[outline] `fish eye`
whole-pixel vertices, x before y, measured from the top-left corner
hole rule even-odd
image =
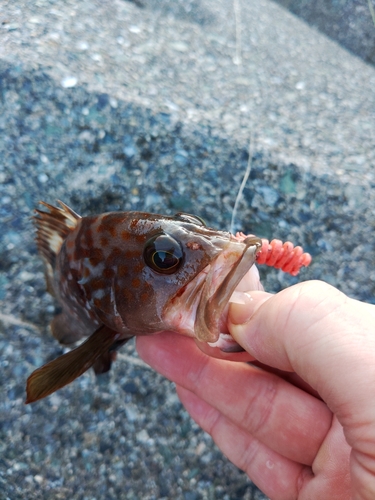
[[[175,214],[175,217],[177,217],[183,220],[184,221],[203,226],[206,226],[205,220],[198,216],[182,212],[180,212]]]
[[[177,241],[169,235],[163,233],[155,236],[148,240],[144,248],[143,256],[146,264],[155,271],[162,274],[171,274],[177,271],[183,259],[183,253],[181,247]]]

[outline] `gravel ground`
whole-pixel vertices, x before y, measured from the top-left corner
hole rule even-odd
[[[169,214],[181,210],[199,214],[213,227],[228,229],[235,196],[248,160],[249,135],[253,133],[252,170],[236,221],[236,228],[262,237],[288,239],[303,246],[315,257],[312,265],[296,279],[273,270],[261,272],[266,290],[277,291],[302,279],[324,279],[355,298],[374,303],[375,286],[373,221],[374,191],[374,102],[375,74],[374,70],[273,3],[263,0],[241,6],[240,45],[232,4],[224,1],[89,1],[71,2],[14,0],[0,5],[0,294],[1,307],[0,366],[0,499],[35,499],[265,499],[244,474],[231,465],[181,408],[171,384],[155,374],[137,358],[133,345],[126,346],[110,374],[96,379],[91,372],[47,399],[30,406],[23,405],[26,376],[34,369],[63,351],[49,335],[48,326],[55,310],[52,298],[46,293],[42,264],[36,253],[30,216],[39,199],[53,203],[58,197],[82,215],[110,210],[143,210]]]

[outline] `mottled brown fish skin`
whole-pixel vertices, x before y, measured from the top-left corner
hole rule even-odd
[[[119,212],[81,218],[76,227],[66,238],[57,257],[55,280],[65,315],[72,316],[81,323],[82,329],[93,330],[102,323],[124,335],[145,334],[168,328],[164,321],[163,312],[166,303],[181,292],[185,286],[211,262],[231,239],[231,234],[214,230],[175,218],[138,212]],[[158,233],[164,233],[173,237],[180,243],[184,256],[184,264],[174,273],[167,276],[156,272],[146,265],[143,256],[143,251],[147,241]]]

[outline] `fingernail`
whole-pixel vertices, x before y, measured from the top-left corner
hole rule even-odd
[[[236,295],[232,301],[233,294],[230,301],[229,313],[228,318],[229,322],[235,325],[247,323],[250,319],[253,313],[253,308],[252,306],[253,300],[250,294],[241,292],[235,292]]]
[[[231,296],[229,300],[229,303],[244,304],[248,303],[249,299],[252,300],[250,295],[244,292],[238,291],[234,291]]]

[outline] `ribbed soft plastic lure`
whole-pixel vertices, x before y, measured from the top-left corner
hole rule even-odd
[[[257,264],[262,264],[279,269],[294,276],[298,275],[301,267],[310,265],[312,259],[310,254],[303,252],[303,248],[299,246],[294,247],[292,243],[288,241],[284,243],[281,240],[275,239],[270,242],[266,239],[262,239],[262,245],[256,256],[256,260]],[[246,235],[241,232],[237,232],[236,237],[238,240],[245,239]]]
[[[61,209],[42,202],[46,210],[38,210],[35,219],[37,230],[37,247],[45,263],[47,289],[59,301],[62,311],[51,323],[52,334],[62,343],[71,344],[84,337],[89,338],[76,348],[33,372],[27,380],[27,403],[43,398],[74,380],[92,366],[98,374],[109,370],[117,348],[136,335],[146,335],[168,330],[193,337],[214,344],[225,331],[229,299],[244,276],[253,276],[252,289],[261,288],[256,268],[253,264],[257,261],[297,274],[301,266],[309,264],[311,258],[289,242],[283,245],[277,240],[271,242],[239,233],[235,236],[229,233],[208,228],[199,217],[182,213],[171,217],[140,212],[114,212],[85,217],[81,217],[60,201]]]

